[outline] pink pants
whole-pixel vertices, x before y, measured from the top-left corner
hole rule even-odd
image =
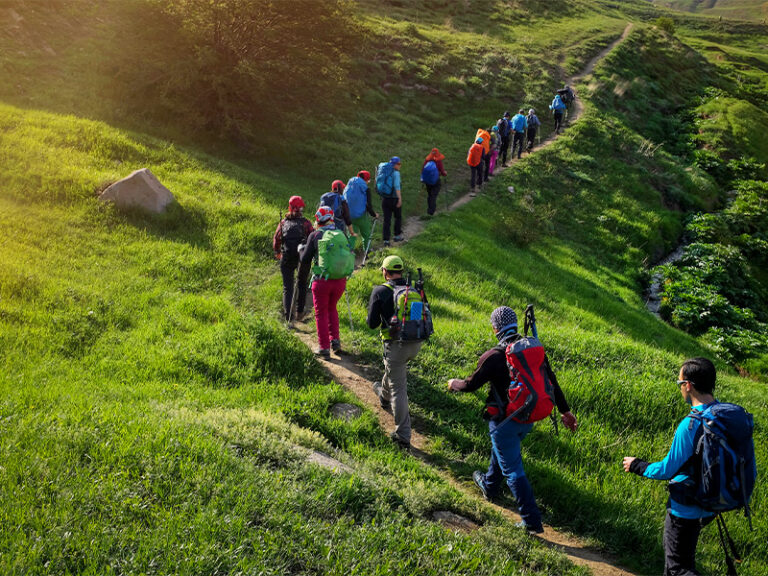
[[[499,155],[499,151],[498,150],[494,150],[491,154],[491,156],[489,166],[489,174],[493,174],[494,172],[496,161]]]
[[[331,280],[317,279],[313,281],[311,286],[319,345],[320,349],[330,349],[330,339],[340,339],[339,330],[339,318],[337,310],[337,303],[344,293],[346,286],[346,278]]]

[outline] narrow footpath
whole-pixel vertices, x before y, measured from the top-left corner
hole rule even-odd
[[[321,362],[332,379],[350,391],[376,415],[383,430],[389,430],[393,424],[391,414],[381,408],[371,385],[373,380],[380,377],[381,367],[368,367],[357,364],[354,357],[346,355],[333,355],[331,360]],[[561,551],[575,564],[587,567],[597,576],[636,576],[631,572],[617,567],[608,556],[589,548],[577,537],[561,533],[545,524],[544,533],[533,537],[545,544]],[[430,439],[422,433],[424,427],[414,418],[413,426],[411,455],[433,465],[429,451]],[[571,85],[582,80],[592,72],[597,63],[627,37],[634,25],[628,23],[622,35],[603,50],[588,63],[582,72],[566,81]],[[472,498],[482,498],[472,482],[459,482],[448,472],[436,467],[436,471],[455,489]],[[312,324],[298,323],[294,326],[294,333],[311,349],[315,344],[315,333]],[[425,223],[419,216],[412,216],[404,224],[405,239],[411,239],[423,231]],[[499,512],[512,523],[522,520],[519,515],[505,507],[490,502],[486,504]],[[450,212],[469,202],[473,198],[466,193],[441,212]],[[576,122],[583,112],[583,105],[577,97],[568,123]],[[536,150],[543,148],[555,140],[557,134],[552,134],[538,145]]]

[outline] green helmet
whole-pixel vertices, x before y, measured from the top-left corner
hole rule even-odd
[[[402,272],[404,268],[404,264],[402,259],[396,255],[390,255],[384,259],[381,268],[391,272]]]

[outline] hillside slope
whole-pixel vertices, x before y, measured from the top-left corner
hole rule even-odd
[[[271,256],[270,237],[288,197],[297,192],[314,201],[331,181],[398,152],[403,158],[407,214],[422,214],[424,195],[418,189],[419,160],[436,142],[447,153],[449,174],[460,175],[470,136],[505,109],[530,104],[544,110],[552,89],[622,31],[627,21],[616,2],[470,2],[466,12],[451,1],[425,1],[417,4],[360,2],[360,16],[386,41],[355,104],[335,115],[306,119],[309,129],[287,135],[292,153],[231,162],[144,133],[162,133],[165,126],[125,115],[87,70],[103,29],[66,48],[43,36],[61,60],[49,60],[14,34],[3,36],[2,71],[15,81],[4,84],[0,113],[0,311],[2,467],[0,471],[0,573],[59,573],[472,574],[481,573],[584,574],[509,525],[477,498],[464,497],[432,469],[391,447],[371,410],[350,421],[336,418],[329,409],[338,402],[361,403],[324,375],[307,349],[278,323],[280,279]],[[485,467],[489,448],[479,395],[449,396],[444,388],[447,377],[467,375],[492,339],[486,319],[497,304],[537,305],[541,334],[582,427],[576,435],[554,435],[540,425],[526,442],[525,461],[548,523],[586,538],[641,573],[659,573],[664,487],[622,473],[621,456],[663,457],[674,425],[686,412],[672,383],[683,357],[713,353],[708,344],[672,328],[645,312],[641,288],[647,262],[675,247],[687,210],[713,207],[721,193],[710,175],[681,161],[674,138],[664,139],[687,100],[719,75],[685,44],[638,23],[623,49],[607,58],[579,88],[586,114],[549,148],[523,159],[470,204],[428,221],[423,234],[398,249],[374,254],[374,264],[393,251],[425,270],[438,331],[415,364],[410,385],[413,416],[430,441],[435,466],[470,487],[472,470]],[[115,211],[94,198],[105,184],[146,165],[176,194],[180,204],[161,218]],[[379,342],[364,326],[364,309],[379,272],[368,268],[349,280],[354,332],[343,326],[343,339],[378,376]],[[741,573],[759,575],[767,568],[763,485],[755,494],[755,532],[734,517],[731,532],[748,547]],[[743,403],[762,422],[768,410],[766,388],[721,366],[720,398]],[[471,534],[446,529],[433,520],[438,509],[459,512],[482,526]],[[711,529],[704,534],[700,559],[707,570],[721,569],[719,546]],[[333,455],[346,467],[334,473],[306,459],[314,450]],[[760,468],[767,462],[765,430],[758,426],[756,443]],[[109,123],[81,118],[94,100],[103,102],[94,114]],[[450,98],[413,87],[450,87]],[[505,75],[511,55],[520,54],[514,74]],[[496,94],[491,82],[503,76],[508,83]],[[450,198],[467,191],[453,181]],[[649,154],[650,141],[669,143]],[[209,153],[222,145],[203,142]],[[534,10],[536,26],[524,17]]]
[[[768,14],[768,2],[761,0],[653,0],[655,4],[662,5],[677,10],[692,12],[715,16],[748,20],[759,20],[764,21]]]

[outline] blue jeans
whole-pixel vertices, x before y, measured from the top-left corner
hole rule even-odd
[[[509,420],[502,424],[489,420],[489,431],[492,444],[492,452],[488,470],[484,478],[484,482],[487,493],[491,496],[498,493],[504,479],[515,497],[521,516],[526,525],[531,528],[541,528],[541,515],[535,500],[532,488],[525,474],[522,461],[521,450],[521,442],[533,427],[533,423],[523,424]]]

